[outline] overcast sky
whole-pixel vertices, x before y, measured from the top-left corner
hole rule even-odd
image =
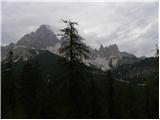
[[[95,48],[99,48],[100,44],[107,46],[113,44],[117,44],[120,50],[129,52],[133,53],[137,56],[149,56],[153,55],[153,49],[155,48],[155,44],[158,43],[159,38],[158,23],[158,2],[117,2],[95,3],[68,3],[60,2],[62,3],[44,2],[2,2],[2,37],[1,44],[6,45],[12,42],[18,41],[24,34],[29,33],[36,30],[41,24],[46,24],[50,25],[55,33],[58,33],[59,29],[63,28],[64,24],[61,22],[61,18],[64,19],[68,19],[79,22],[78,28],[80,33],[86,40],[87,44]]]

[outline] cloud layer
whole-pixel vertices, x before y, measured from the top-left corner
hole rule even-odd
[[[80,33],[86,40],[87,44],[95,48],[99,48],[100,44],[107,46],[113,44],[117,44],[122,51],[126,51],[134,54],[138,56],[149,56],[153,55],[153,49],[155,48],[155,44],[158,43],[159,36],[158,27],[158,2],[122,2],[90,3],[60,3],[42,2],[44,3],[38,2],[2,2],[2,39],[1,44],[6,45],[11,42],[15,42],[21,38],[25,34],[31,32],[35,30],[42,24],[48,24],[52,26],[55,33],[58,33],[59,29],[63,28],[64,24],[61,21],[61,19],[70,19],[79,23],[78,29]]]

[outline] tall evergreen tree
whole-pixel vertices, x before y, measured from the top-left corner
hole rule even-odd
[[[155,57],[159,57],[159,49],[157,44],[156,43],[156,47],[155,51],[156,49],[155,56]]]
[[[157,44],[156,43],[156,47],[155,51],[156,49],[155,54],[155,61],[156,69],[155,67],[156,72],[156,76],[157,80],[159,77],[158,73],[159,75],[159,48]]]
[[[69,61],[70,61],[71,65],[72,64],[76,61],[77,62],[83,62],[83,60],[89,57],[89,50],[88,48],[83,41],[84,39],[79,35],[78,31],[75,27],[75,25],[78,25],[78,23],[70,21],[63,20],[63,22],[68,26],[60,31],[63,32],[62,37],[63,42],[62,43],[62,47],[60,48],[60,52],[65,59]]]
[[[87,94],[87,88],[86,90],[88,83],[86,82],[88,82],[85,78],[87,74],[87,67],[83,64],[84,60],[88,58],[89,56],[89,50],[85,43],[83,41],[84,39],[79,35],[78,31],[75,26],[76,25],[78,25],[78,23],[70,21],[64,20],[63,21],[66,25],[66,27],[60,31],[63,33],[61,34],[63,42],[62,40],[62,42],[60,50],[59,50],[64,59],[62,68],[61,69],[65,68],[64,69],[66,70],[62,73],[66,74],[65,79],[64,77],[65,82],[65,86],[68,86],[69,88],[68,96],[70,96],[69,100],[70,104],[70,110],[72,110],[74,111],[70,112],[72,115],[74,114],[76,117],[80,117],[80,116],[76,116],[80,113],[81,112],[86,110],[84,109],[83,108],[83,104],[84,105],[86,101],[85,98],[86,97],[85,93],[85,89]],[[76,114],[73,113],[78,113]]]

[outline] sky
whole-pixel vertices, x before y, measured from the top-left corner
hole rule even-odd
[[[1,45],[7,45],[12,42],[15,43],[24,35],[31,32],[36,30],[40,25],[45,24],[50,25],[55,33],[59,33],[59,30],[65,27],[61,19],[68,20],[76,21],[79,25],[77,27],[81,36],[85,39],[87,44],[94,48],[99,48],[100,45],[107,46],[114,44],[117,44],[120,50],[129,52],[134,54],[139,57],[142,56],[151,56],[155,53],[153,51],[155,47],[159,40],[159,34],[158,5],[158,1],[148,0],[144,2],[124,2],[124,0],[121,2],[50,2],[52,1],[44,2],[28,2],[30,1],[23,2],[13,1],[15,2],[7,1],[3,1],[1,5],[2,9],[1,14],[2,18],[1,29],[2,38],[1,41]]]

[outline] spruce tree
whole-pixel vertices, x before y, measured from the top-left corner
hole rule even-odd
[[[159,49],[157,43],[156,45],[156,50],[155,57],[157,57],[158,59],[159,55]]]
[[[69,90],[68,95],[70,98],[69,97],[70,111],[71,117],[81,117],[77,115],[79,114],[75,114],[75,113],[79,113],[86,110],[87,109],[83,109],[84,104],[85,104],[86,101],[85,89],[87,94],[87,87],[86,87],[88,84],[86,79],[87,71],[87,67],[83,64],[85,59],[87,59],[89,56],[89,50],[85,43],[83,42],[84,40],[79,34],[77,29],[76,29],[75,25],[78,25],[78,23],[70,21],[64,20],[63,21],[66,25],[66,27],[60,31],[63,33],[61,34],[62,38],[62,42],[60,50],[59,48],[60,53],[63,57],[64,58],[62,64],[63,65],[61,69],[64,69],[64,72],[62,72],[66,75],[64,79],[65,81],[65,86],[67,86]]]
[[[63,20],[63,22],[68,26],[60,31],[64,33],[62,34],[61,34],[63,42],[62,43],[62,47],[60,48],[60,52],[63,57],[71,63],[73,64],[75,62],[83,62],[83,60],[89,57],[89,50],[88,48],[83,41],[84,39],[79,35],[78,31],[75,27],[75,25],[78,25],[78,23],[70,21]]]

